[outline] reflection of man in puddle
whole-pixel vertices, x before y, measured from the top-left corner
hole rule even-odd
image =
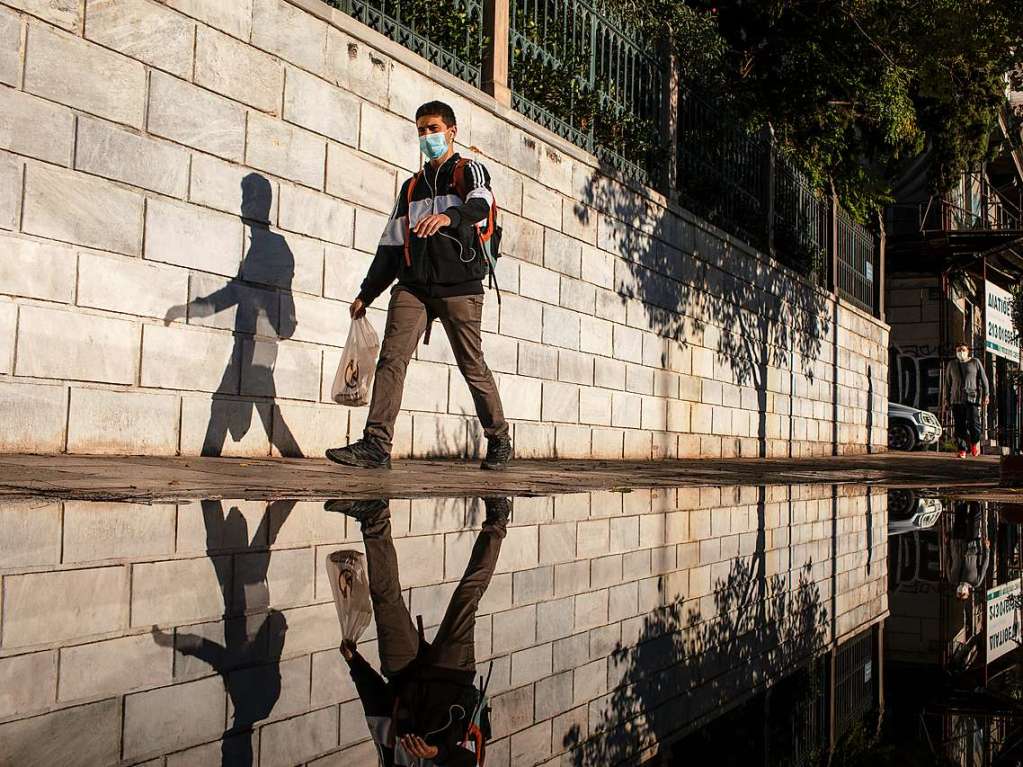
[[[487,515],[474,545],[466,570],[450,599],[448,607],[433,641],[428,643],[414,625],[402,597],[395,549],[390,535],[390,517],[387,501],[328,502],[327,510],[340,511],[359,520],[365,544],[370,590],[377,629],[382,676],[376,672],[351,643],[343,644],[340,650],[348,663],[383,765],[412,765],[433,764],[460,767],[477,764],[475,754],[463,745],[480,699],[474,683],[476,669],[474,639],[476,609],[493,575],[510,514],[510,500],[503,498],[484,499]]]
[[[976,501],[959,501],[955,503],[949,550],[949,582],[956,587],[956,595],[961,601],[969,599],[973,591],[983,587],[987,571],[989,558],[989,543],[984,532],[984,515],[981,503]]]
[[[278,417],[275,431],[273,414],[275,394],[274,369],[278,354],[278,340],[292,337],[296,329],[295,307],[291,289],[295,268],[294,257],[284,237],[270,230],[269,222],[273,189],[267,179],[251,172],[242,181],[241,217],[249,228],[249,246],[236,277],[222,287],[205,296],[193,298],[188,304],[172,306],[165,315],[165,325],[184,317],[205,318],[235,307],[233,351],[213,399],[201,455],[221,455],[228,432],[235,441],[240,441],[250,429],[253,409],[257,411],[268,437],[283,455],[302,455],[285,422]],[[239,391],[244,395],[261,398],[253,401],[237,398]],[[280,288],[257,288],[252,283]]]

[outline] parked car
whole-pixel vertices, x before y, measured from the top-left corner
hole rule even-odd
[[[935,491],[902,489],[890,489],[887,494],[888,502],[888,532],[890,536],[913,532],[921,532],[932,528],[939,519],[944,508],[944,502]]]
[[[892,450],[913,451],[916,447],[934,445],[938,440],[942,431],[940,423],[934,415],[927,411],[896,403],[890,401],[888,413],[888,447]]]

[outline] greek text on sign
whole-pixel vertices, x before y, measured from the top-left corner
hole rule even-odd
[[[986,282],[986,349],[992,353],[1014,362],[1019,362],[1019,340],[1012,319],[1012,311],[1013,297],[1009,292],[990,282]]]
[[[1019,608],[1021,592],[1021,580],[1017,579],[1010,583],[988,590],[986,604],[987,615],[985,636],[986,660],[989,663],[1018,647],[1020,643],[1020,629]]]

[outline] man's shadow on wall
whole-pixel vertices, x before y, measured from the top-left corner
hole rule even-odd
[[[204,318],[235,307],[234,346],[221,380],[213,396],[209,420],[201,451],[202,456],[221,456],[228,433],[236,443],[247,434],[251,425],[253,408],[258,414],[270,442],[284,456],[303,456],[299,446],[282,417],[274,418],[276,391],[274,369],[278,354],[278,340],[293,337],[297,325],[294,300],[291,291],[295,268],[294,256],[283,236],[270,230],[269,223],[273,191],[269,180],[256,173],[249,173],[241,182],[241,216],[249,231],[249,246],[236,275],[224,286],[205,296],[192,298],[188,303],[171,307],[164,316],[165,325],[179,318]],[[252,283],[276,286],[279,290],[257,288]],[[239,394],[260,399],[241,399]]]
[[[253,745],[255,724],[269,717],[280,697],[282,688],[280,662],[288,625],[284,613],[271,607],[267,577],[273,543],[296,503],[293,499],[269,502],[254,534],[250,537],[247,522],[238,507],[231,507],[225,516],[222,501],[201,501],[206,535],[207,555],[213,565],[221,590],[224,606],[223,624],[224,640],[222,644],[204,636],[186,633],[168,634],[155,627],[151,632],[157,645],[173,647],[182,655],[194,657],[204,662],[221,677],[231,703],[231,722],[221,737],[221,767],[251,767],[255,762]]]

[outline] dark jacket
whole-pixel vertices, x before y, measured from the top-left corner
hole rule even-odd
[[[432,764],[444,767],[475,767],[475,754],[462,745],[477,699],[473,681],[473,673],[424,665],[418,660],[392,678],[385,680],[359,653],[355,653],[348,666],[364,708],[368,725],[383,767],[418,763],[415,759],[408,760],[395,751],[396,738],[411,733],[418,735],[430,745],[439,748],[434,760],[421,760],[423,764]]]
[[[982,364],[977,358],[972,358],[964,363],[955,358],[947,364],[945,375],[951,404],[979,404],[989,396],[989,384]]]
[[[358,296],[368,306],[396,279],[399,285],[422,297],[446,297],[483,294],[482,280],[488,273],[488,262],[479,244],[475,224],[486,219],[493,201],[489,175],[484,165],[470,160],[465,168],[465,200],[455,190],[453,171],[460,155],[454,154],[438,170],[426,165],[416,181],[410,207],[407,190],[413,178],[405,180],[380,240],[375,257],[363,282]],[[452,223],[430,238],[420,238],[410,231],[419,220],[435,213],[444,213],[450,217]],[[406,232],[411,236],[406,259]]]

